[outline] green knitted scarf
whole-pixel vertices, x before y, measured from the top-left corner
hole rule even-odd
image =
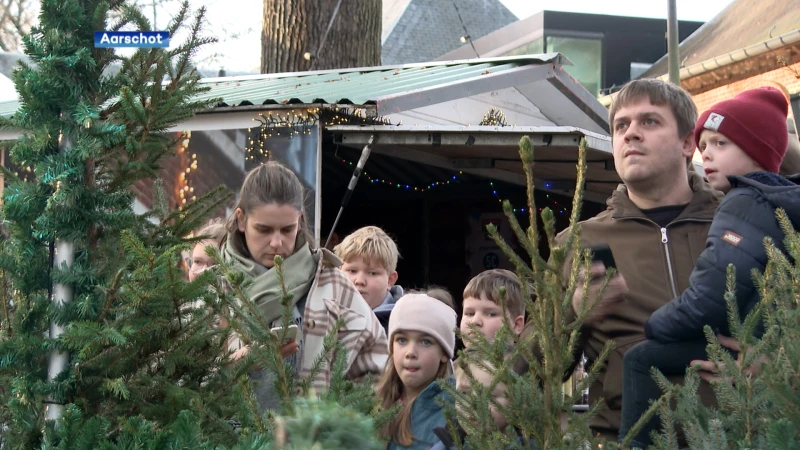
[[[221,249],[223,259],[235,269],[244,273],[252,282],[247,288],[246,293],[250,299],[256,306],[268,323],[272,323],[280,318],[283,312],[281,301],[283,294],[277,275],[277,271],[274,267],[270,269],[254,261],[249,255],[245,255],[240,249],[246,248],[243,244],[243,236],[238,232],[230,232]],[[293,307],[296,302],[305,297],[315,278],[320,256],[320,252],[312,252],[302,235],[298,235],[298,241],[295,252],[284,260],[282,266],[282,273],[287,293],[292,294]]]

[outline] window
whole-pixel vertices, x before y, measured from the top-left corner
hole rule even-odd
[[[588,90],[593,96],[598,96],[600,92],[602,68],[602,43],[600,39],[565,37],[547,36],[546,41],[546,53],[557,52],[567,57],[573,63],[572,67],[565,64],[564,69]]]
[[[647,63],[631,62],[630,65],[630,81],[638,78],[653,66],[651,63]]]
[[[539,38],[525,44],[510,51],[505,53],[503,56],[512,56],[523,55],[540,54],[544,53],[543,42],[543,38]]]

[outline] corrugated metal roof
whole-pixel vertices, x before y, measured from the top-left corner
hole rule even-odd
[[[210,86],[210,90],[199,98],[222,98],[217,107],[232,107],[256,105],[303,104],[338,104],[373,105],[381,97],[442,86],[501,72],[523,66],[561,63],[562,55],[555,53],[529,56],[411,64],[394,66],[383,66],[366,68],[273,74],[203,79],[200,84]],[[0,103],[0,116],[8,117],[18,109],[18,101]]]

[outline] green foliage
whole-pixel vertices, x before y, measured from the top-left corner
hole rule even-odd
[[[164,429],[141,417],[121,418],[116,428],[120,430],[113,441],[107,437],[108,430],[112,428],[107,420],[95,416],[86,421],[77,407],[70,407],[66,411],[59,427],[47,427],[41,450],[137,450],[145,448],[152,450],[192,449],[203,450],[267,450],[269,441],[265,435],[244,439],[231,447],[214,444],[204,437],[203,430],[197,417],[188,411],[181,412],[173,423]]]
[[[591,264],[588,253],[581,248],[579,221],[586,168],[586,142],[582,141],[579,150],[578,176],[569,227],[560,238],[556,237],[554,215],[548,207],[541,212],[545,235],[539,234],[533,191],[534,148],[527,135],[520,140],[520,155],[527,180],[527,194],[530,226],[525,231],[517,220],[509,202],[504,202],[504,211],[525,253],[521,255],[516,254],[491,224],[486,229],[516,267],[516,273],[523,281],[529,325],[528,331],[521,336],[513,335],[509,322],[504,325],[491,343],[478,331],[461,336],[469,345],[471,351],[462,353],[457,363],[463,368],[475,365],[493,375],[492,386],[485,387],[466,371],[471,390],[468,394],[446,387],[462,407],[448,409],[449,428],[461,448],[456,431],[459,424],[467,433],[466,444],[471,448],[490,449],[527,448],[533,443],[539,448],[571,450],[596,443],[587,426],[600,405],[594,404],[587,413],[575,413],[572,408],[583,389],[587,388],[596,377],[611,348],[610,343],[589,370],[589,376],[580,381],[577,391],[567,395],[563,383],[574,364],[581,324],[597,305],[604,288],[595,296],[589,296],[586,288],[581,309],[575,319],[570,312],[572,295],[579,287],[579,270]],[[497,408],[505,417],[509,425],[505,434],[495,430],[489,407]],[[511,399],[507,405],[500,404],[489,395],[499,383],[504,384]],[[539,248],[543,238],[551,250],[549,261],[542,258]],[[517,375],[513,368],[520,360],[530,367],[526,375]],[[500,302],[506,319],[505,292],[500,290]],[[605,279],[606,285],[613,273],[611,269]],[[515,429],[520,433],[522,444],[515,434]],[[566,427],[562,427],[562,418],[566,419]],[[530,295],[536,292],[536,300]]]
[[[309,429],[309,442],[343,442],[339,448],[373,448],[354,445],[358,433],[373,441],[372,422],[359,414],[379,414],[369,383],[359,385],[345,378],[345,354],[336,343],[336,326],[327,338],[316,370],[333,361],[332,389],[323,395],[324,402],[339,401],[339,406],[294,403],[298,394],[310,395],[310,381],[297,380],[282,361],[279,343],[243,293],[241,273],[207,271],[193,282],[186,282],[179,255],[197,240],[185,237],[229,199],[222,187],[174,211],[169,212],[163,187],[155,182],[156,196],[152,210],[140,216],[133,212],[135,183],[158,179],[161,161],[173,154],[178,138],[167,130],[217,101],[207,97],[192,62],[198,48],[215,40],[201,35],[205,12],[202,8],[191,18],[186,2],[167,28],[173,38],[179,30],[187,38],[168,49],[139,49],[130,56],[121,56],[112,49],[94,48],[94,30],[150,30],[150,24],[134,4],[121,0],[42,0],[40,26],[23,38],[31,64],[22,64],[13,75],[22,103],[12,119],[1,120],[0,126],[22,131],[9,151],[12,164],[29,170],[22,179],[6,171],[1,216],[4,239],[0,254],[0,419],[4,449],[214,448],[266,449],[278,413],[253,408],[252,383],[247,374],[257,366],[277,373],[275,387],[282,401],[282,414],[306,421],[305,410],[330,411],[326,427]],[[255,349],[245,360],[231,363],[227,344],[233,330]],[[48,374],[52,354],[67,355],[67,364]],[[65,408],[62,418],[55,423],[46,418],[50,408]],[[53,265],[55,251],[65,252],[67,264]],[[218,327],[219,319],[231,313],[232,327]],[[68,292],[66,302],[54,302],[58,292]],[[51,334],[50,327],[63,326],[63,332]],[[118,72],[107,70],[113,63],[121,66]],[[291,442],[302,442],[297,429]],[[340,428],[340,423],[354,427],[349,431]]]
[[[190,246],[185,236],[227,199],[219,188],[179,211],[169,212],[160,207],[143,216],[133,213],[133,183],[157,176],[161,161],[172,154],[176,141],[165,131],[215,100],[196,100],[204,91],[190,60],[199,47],[214,40],[201,37],[204,9],[191,18],[185,4],[168,28],[172,33],[184,29],[188,39],[170,49],[140,49],[128,57],[121,57],[112,49],[94,48],[94,30],[123,28],[150,29],[140,12],[120,1],[43,0],[39,27],[23,38],[31,64],[22,64],[13,75],[22,103],[13,118],[1,125],[22,131],[9,153],[14,165],[32,169],[26,180],[11,176],[3,193],[2,219],[9,236],[0,250],[0,294],[3,308],[0,320],[0,381],[3,385],[0,418],[8,428],[3,437],[8,448],[31,448],[46,444],[71,449],[80,440],[63,440],[58,433],[46,435],[46,405],[68,405],[75,423],[59,428],[59,433],[101,433],[113,440],[132,424],[117,418],[140,417],[158,429],[174,422],[182,410],[206,410],[196,421],[212,439],[231,438],[231,426],[209,418],[232,415],[233,375],[225,362],[227,331],[212,325],[220,302],[207,287],[208,279],[187,284],[178,254]],[[52,352],[68,354],[67,368],[48,381],[48,360]],[[70,264],[52,265],[56,249],[74,254]],[[51,298],[66,285],[72,301],[56,304]],[[57,338],[47,332],[53,323],[65,328]],[[114,62],[122,66],[113,76],[105,71]],[[117,22],[107,22],[111,10],[121,13]],[[156,185],[157,196],[164,197],[163,189]]]
[[[276,424],[273,443],[270,449],[301,450],[315,450],[319,449],[342,450],[382,450],[386,444],[377,438],[373,419],[365,415],[332,401],[308,399],[301,399],[295,403],[293,417],[279,418]]]
[[[377,439],[373,420],[369,417],[333,402],[309,398],[296,400],[294,407],[294,415],[277,417],[274,441],[268,434],[256,434],[248,436],[241,436],[230,445],[216,444],[207,438],[199,420],[192,412],[183,411],[178,414],[175,421],[166,427],[160,427],[140,416],[120,419],[114,427],[105,418],[95,417],[86,420],[80,410],[74,406],[67,408],[59,428],[48,426],[42,441],[41,450],[172,450],[177,449],[202,450],[379,450],[386,445]],[[108,438],[108,431],[113,428],[120,429],[113,440]]]

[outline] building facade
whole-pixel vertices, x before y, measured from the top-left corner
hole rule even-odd
[[[474,41],[474,50],[470,43],[441,56],[438,60],[456,60],[475,56],[475,51],[483,57],[507,56],[558,52],[570,60],[573,65],[565,65],[565,70],[595,96],[609,91],[640,75],[665,54],[667,49],[666,32],[666,20],[552,11],[542,11],[527,18],[510,24]],[[701,26],[701,22],[679,21],[679,37],[686,38]]]
[[[755,0],[734,0],[728,7],[686,39],[679,45],[680,73],[681,86],[691,94],[700,112],[705,111],[718,102],[732,98],[743,91],[761,86],[773,86],[784,92],[790,102],[788,122],[790,133],[789,150],[782,169],[783,173],[800,173],[800,145],[797,139],[800,114],[800,0],[777,0],[766,2]],[[668,68],[667,55],[663,55],[642,77],[656,77],[666,80]],[[599,98],[606,107],[613,101],[614,94]],[[695,154],[695,160],[699,161],[699,154]]]

